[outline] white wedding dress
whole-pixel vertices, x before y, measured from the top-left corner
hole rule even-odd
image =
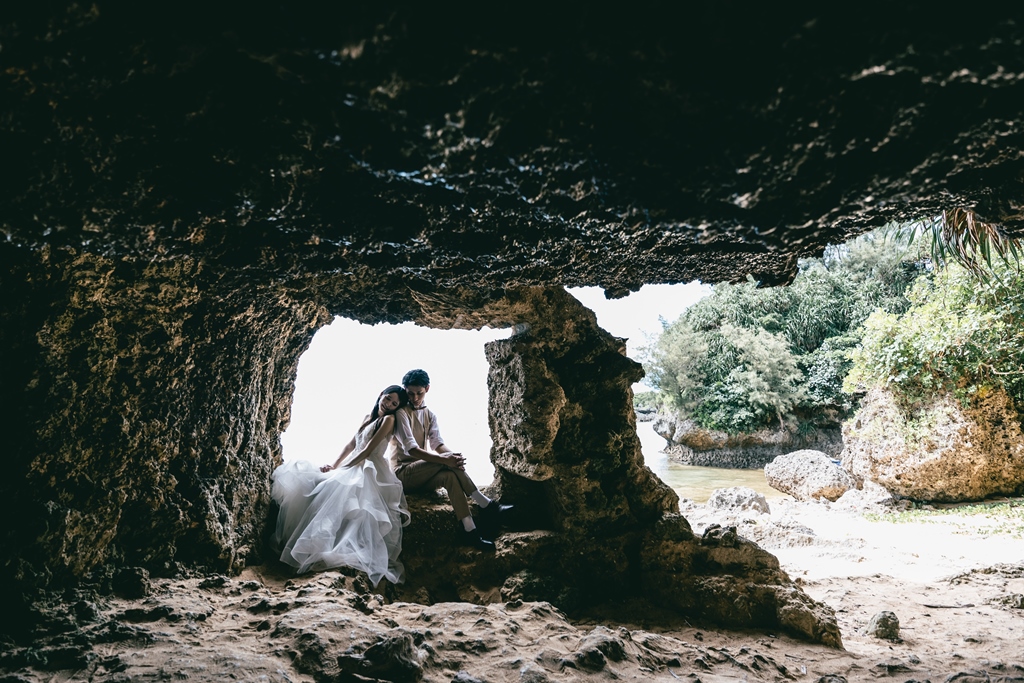
[[[404,567],[398,558],[402,542],[402,528],[410,519],[402,485],[383,457],[390,439],[384,439],[364,461],[355,467],[341,467],[323,474],[309,461],[291,461],[280,466],[273,473],[272,496],[280,507],[276,530],[271,539],[273,549],[281,549],[281,561],[296,568],[299,573],[341,566],[351,567],[364,571],[375,586],[384,578],[395,584],[404,579]],[[356,439],[356,453],[372,438],[377,421],[373,421],[361,430]]]

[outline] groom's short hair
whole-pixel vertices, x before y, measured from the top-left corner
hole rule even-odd
[[[421,369],[412,369],[403,376],[402,381],[403,386],[407,387],[412,386],[419,386],[426,387],[430,385],[430,380],[427,372]]]

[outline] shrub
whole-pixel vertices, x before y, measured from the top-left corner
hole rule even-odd
[[[846,389],[877,386],[887,388],[907,407],[933,398],[940,393],[951,393],[965,402],[987,387],[1000,386],[1019,404],[1024,397],[1024,280],[1017,270],[1006,267],[998,268],[997,277],[983,282],[959,265],[951,264],[931,278],[922,278],[909,295],[911,307],[901,315],[876,311],[867,319],[862,343],[850,353],[853,365],[846,382]]]
[[[711,295],[690,307],[678,320],[666,326],[661,335],[643,352],[649,384],[657,389],[664,404],[705,427],[734,433],[754,431],[770,424],[791,425],[807,419],[818,423],[838,421],[854,407],[852,397],[844,392],[843,380],[851,364],[847,351],[859,342],[858,328],[875,308],[902,313],[910,304],[904,293],[924,268],[916,252],[895,250],[878,237],[866,236],[846,245],[830,248],[822,259],[803,260],[792,286],[760,289],[755,282],[716,285]]]

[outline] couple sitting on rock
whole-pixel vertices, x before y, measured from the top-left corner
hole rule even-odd
[[[355,434],[334,463],[318,469],[307,461],[292,461],[277,468],[273,474],[272,496],[280,508],[272,545],[281,549],[280,559],[301,572],[347,565],[366,572],[375,586],[383,577],[394,583],[402,582],[404,569],[398,557],[401,550],[402,528],[410,522],[404,492],[446,490],[461,525],[464,543],[488,552],[495,549],[494,541],[485,537],[477,526],[470,509],[469,498],[480,507],[480,515],[490,529],[498,529],[512,508],[482,494],[465,471],[465,458],[443,444],[435,414],[426,407],[425,398],[430,386],[429,375],[419,368],[405,374],[402,386],[394,385],[385,388]]]

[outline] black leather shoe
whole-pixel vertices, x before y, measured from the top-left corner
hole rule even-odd
[[[481,508],[480,512],[483,516],[492,517],[500,519],[506,518],[514,509],[514,505],[502,504],[497,501],[492,501],[487,507]]]
[[[492,552],[496,551],[496,547],[493,542],[482,537],[478,529],[463,532],[463,541],[465,545],[487,552]]]

